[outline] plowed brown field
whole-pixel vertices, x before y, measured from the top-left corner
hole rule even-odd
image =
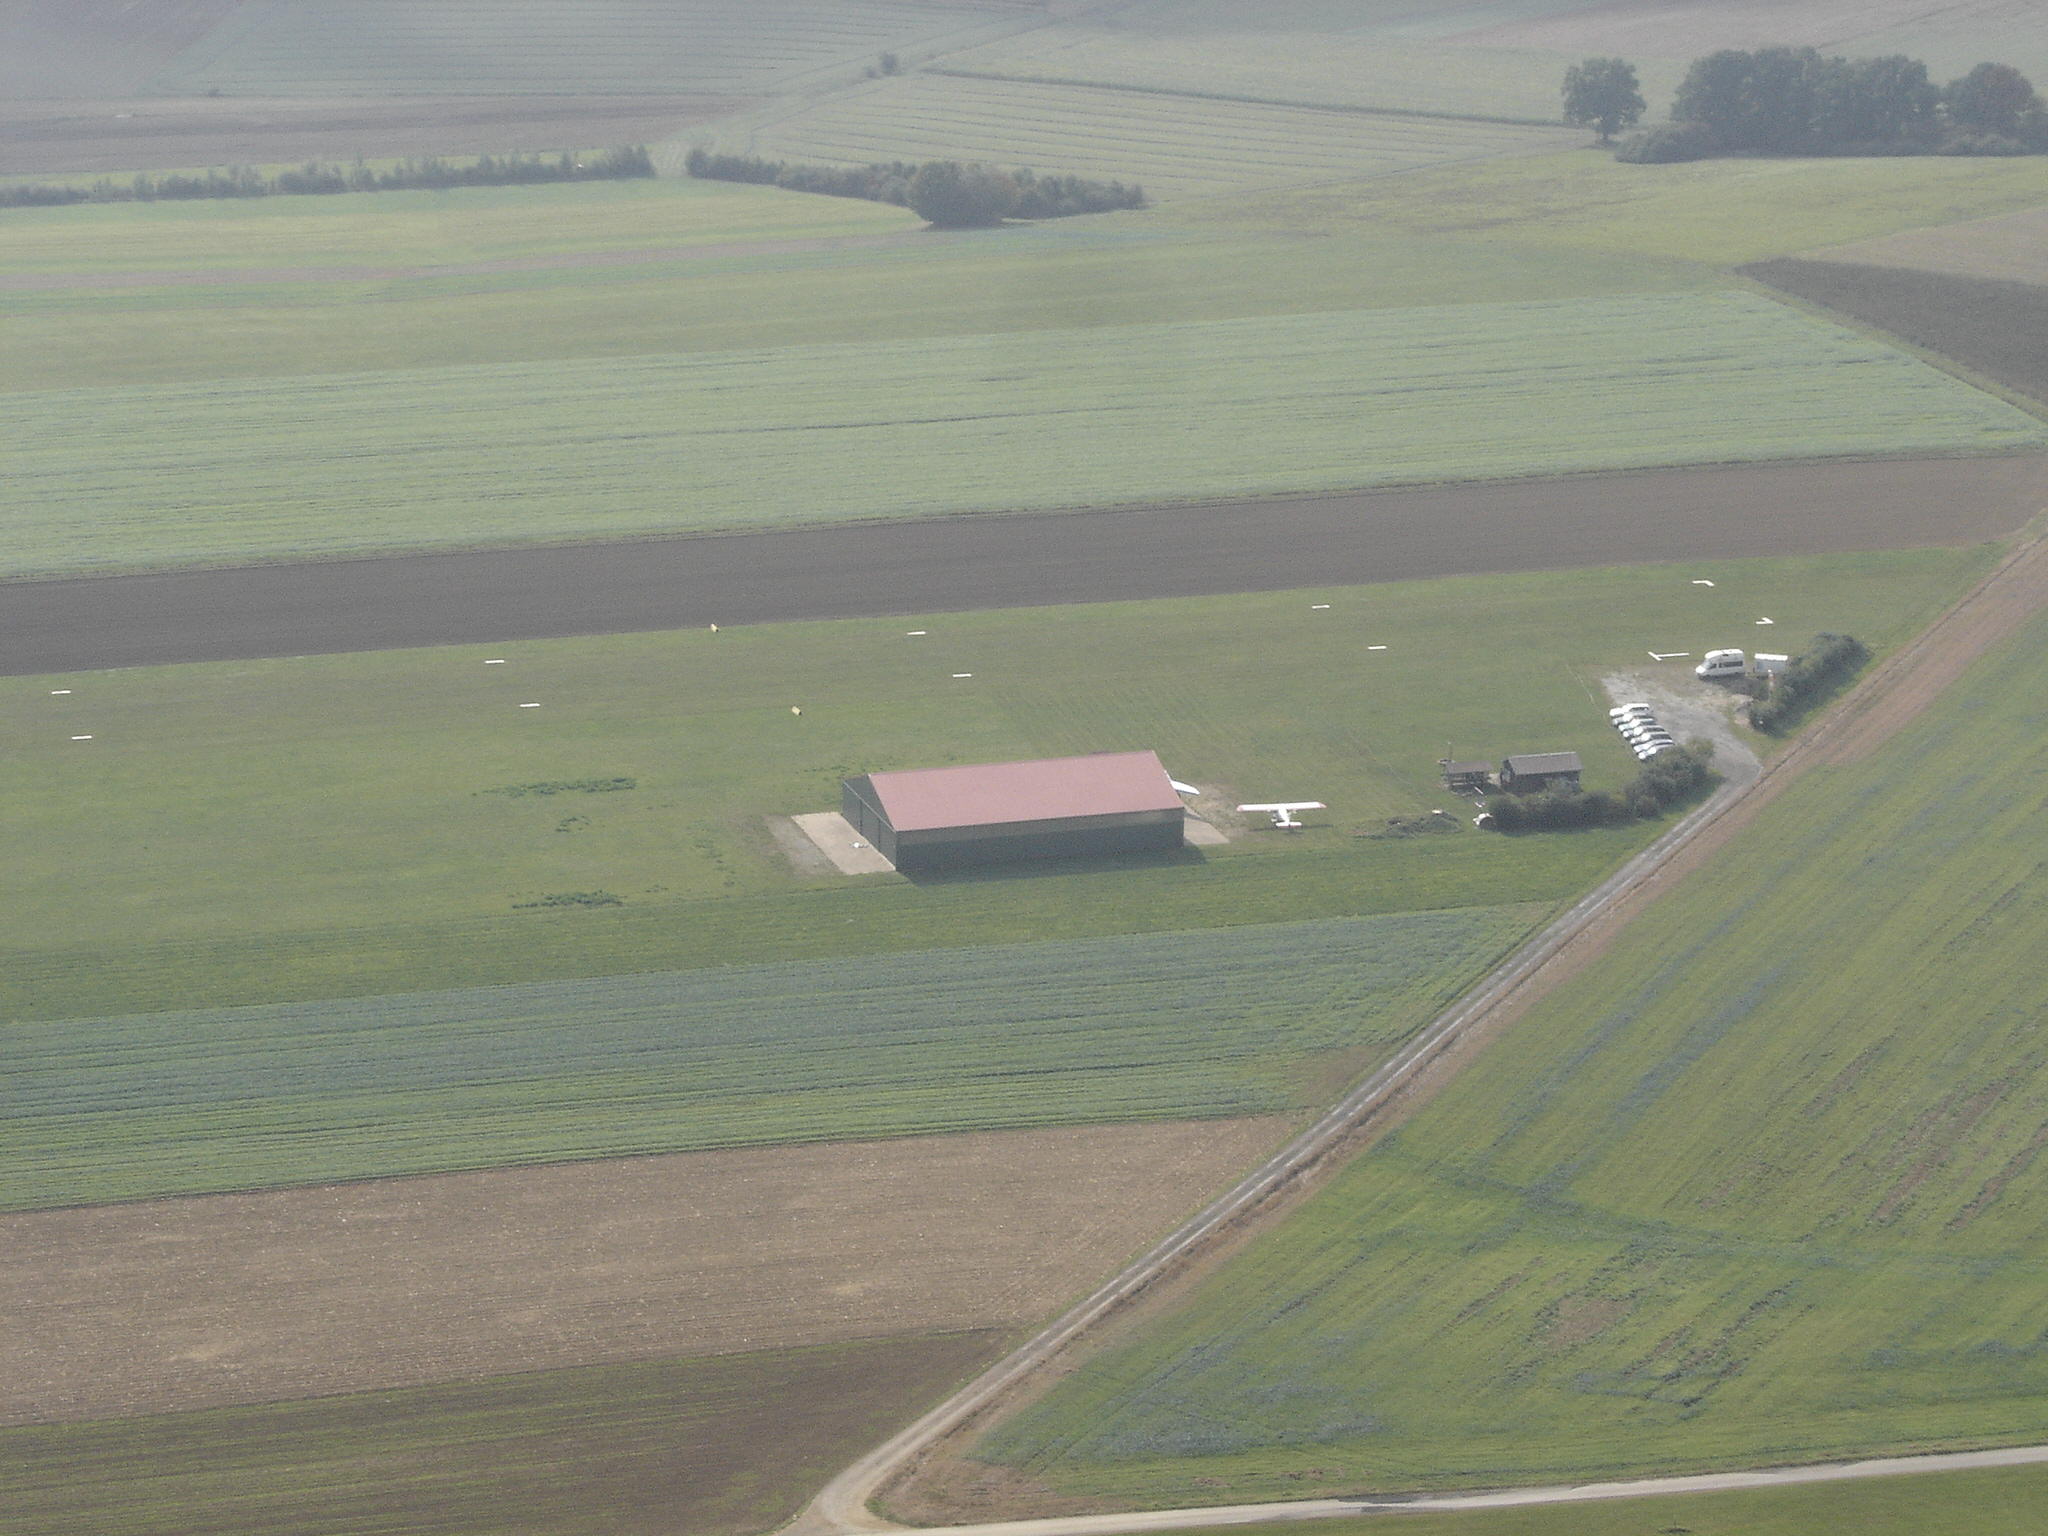
[[[687,1154],[23,1214],[0,1222],[0,1422],[50,1421],[257,1402],[572,1365],[775,1348],[893,1334],[1007,1327],[1036,1320],[1124,1260],[1281,1139],[1279,1120],[1238,1120],[967,1135]]]
[[[1808,253],[1809,259],[1837,264],[1905,268],[1960,277],[2048,285],[2048,208],[2036,208],[1965,222],[1903,232]]]

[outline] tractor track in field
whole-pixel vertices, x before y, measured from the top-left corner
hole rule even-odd
[[[1240,593],[1693,558],[1721,559],[1971,543],[2007,536],[2048,499],[2048,456],[1848,461],[1646,471],[1190,505],[943,518],[727,534],[0,582],[0,676],[697,627]]]
[[[1556,920],[1310,1127],[1233,1188],[1028,1342],[829,1482],[787,1532],[789,1536],[842,1536],[905,1529],[873,1511],[874,1501],[964,1441],[1098,1327],[1185,1281],[1246,1233],[1295,1207],[1344,1161],[1412,1114],[1531,1006],[1598,956],[1646,905],[1698,867],[1809,768],[1853,760],[1876,747],[1918,716],[1968,665],[2048,606],[2048,537],[2035,531],[1918,637],[1878,665],[1782,755],[1759,769],[1731,761],[1731,775],[1710,799]],[[1284,1519],[1351,1516],[1381,1508],[1477,1508],[1472,1499],[1531,1504],[1791,1482],[1945,1469],[1974,1457],[2048,1461],[2048,1447],[1871,1462],[1403,1501],[1357,1499],[1059,1517],[946,1527],[950,1536],[1084,1536]]]

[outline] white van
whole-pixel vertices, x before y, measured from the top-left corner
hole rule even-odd
[[[1742,649],[1718,649],[1708,651],[1704,659],[1695,669],[1695,676],[1704,680],[1722,680],[1741,677],[1745,674],[1747,659]]]

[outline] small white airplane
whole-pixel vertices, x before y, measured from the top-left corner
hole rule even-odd
[[[1274,828],[1286,830],[1298,830],[1305,825],[1293,814],[1302,811],[1327,809],[1323,802],[1285,802],[1275,803],[1246,804],[1236,807],[1241,812],[1256,812],[1270,815]]]

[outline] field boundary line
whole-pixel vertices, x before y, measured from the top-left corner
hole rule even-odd
[[[2040,571],[2030,602],[2020,587],[2022,618],[2048,598],[2048,537],[2032,525],[2000,561],[1917,635],[1874,668],[1769,765],[1740,764],[1708,799],[1572,906],[1267,1161],[1019,1348],[834,1477],[784,1530],[788,1536],[840,1536],[911,1529],[939,1529],[995,1536],[1051,1536],[1354,1514],[1380,1507],[1417,1508],[1415,1501],[1375,1504],[1363,1498],[1305,1505],[1235,1506],[1234,1519],[1180,1510],[953,1527],[909,1528],[873,1512],[872,1501],[949,1439],[972,1427],[1023,1382],[1069,1349],[1089,1330],[1134,1303],[1162,1280],[1185,1271],[1215,1239],[1251,1220],[1268,1217],[1308,1192],[1314,1176],[1366,1145],[1353,1139],[1440,1060],[1487,1024],[1505,1025],[1563,974],[1545,974],[1583,941],[1602,942],[1601,928],[1625,926],[1635,912],[1618,908],[1633,895],[1654,896],[1676,858],[1711,829],[1738,830],[1813,762],[1824,762],[1839,739],[1854,745],[1880,699],[1933,656],[1980,604]],[[1585,1491],[1600,1487],[1672,1491],[1631,1483],[1529,1491],[1529,1502],[1623,1495]],[[1783,1478],[1808,1469],[1702,1475],[1725,1479]],[[2048,1461],[2048,1447],[2026,1452]],[[1927,1458],[1904,1458],[1923,1470]],[[2000,637],[1995,631],[1976,651]]]
[[[930,64],[921,67],[917,73],[1007,83],[1021,83],[1067,88],[1161,96],[1167,98],[1266,106],[1340,114],[1547,129],[1567,132],[1571,127],[1561,119],[1540,119],[1279,98],[1171,86],[1089,80],[1076,77],[1028,74]]]

